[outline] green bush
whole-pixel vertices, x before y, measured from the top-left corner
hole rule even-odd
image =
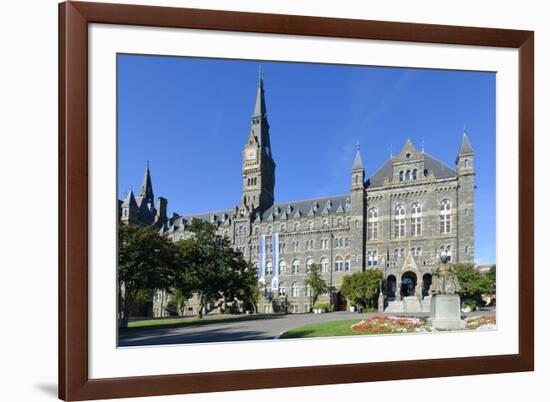
[[[330,312],[331,310],[331,306],[327,303],[317,303],[316,305],[315,303],[314,309],[316,310],[320,309],[324,311],[325,312]]]

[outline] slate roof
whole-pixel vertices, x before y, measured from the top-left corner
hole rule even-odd
[[[433,171],[434,175],[436,179],[452,178],[457,177],[456,171],[430,155],[426,153],[423,153],[424,161],[424,168],[429,171]],[[367,188],[373,188],[382,187],[384,182],[384,178],[387,177],[391,180],[393,177],[393,161],[398,159],[395,157],[388,159],[367,181]]]
[[[349,195],[339,195],[337,196],[332,196],[315,199],[276,204],[265,211],[262,215],[262,221],[271,220],[279,220],[286,216],[288,218],[293,218],[297,215],[302,216],[314,216],[329,215],[346,211],[350,207],[346,203],[349,199]]]
[[[466,132],[464,132],[461,144],[459,151],[459,155],[463,154],[472,153],[474,152]]]

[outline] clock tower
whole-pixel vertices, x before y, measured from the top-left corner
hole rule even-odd
[[[241,203],[241,209],[250,212],[263,212],[273,205],[274,199],[275,173],[275,163],[271,151],[268,121],[265,102],[263,70],[260,67],[257,95],[254,110],[251,119],[251,126],[248,139],[243,151],[242,177],[243,181]]]

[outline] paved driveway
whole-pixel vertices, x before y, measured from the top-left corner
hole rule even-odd
[[[278,315],[268,318],[245,321],[226,322],[218,324],[214,323],[206,325],[188,326],[180,328],[150,329],[145,329],[123,335],[119,339],[119,346],[137,346],[194,343],[201,343],[258,340],[274,339],[283,332],[296,327],[311,323],[353,319],[359,320],[372,315],[378,315],[378,313],[361,314],[346,312],[335,312],[326,314],[300,314]],[[472,315],[493,314],[495,312],[477,312]]]

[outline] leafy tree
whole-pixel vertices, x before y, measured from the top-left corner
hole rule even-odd
[[[472,264],[463,264],[459,263],[453,265],[461,288],[459,294],[461,297],[462,301],[469,300],[475,301],[477,305],[482,305],[482,300],[481,296],[484,294],[490,293],[491,289],[491,282],[490,277],[481,273],[477,270],[476,270]]]
[[[380,280],[381,280],[383,276],[381,271],[377,269],[369,269],[363,272],[357,272],[351,275],[345,276],[342,285],[341,292],[352,304],[364,307],[371,307],[374,305],[376,297],[379,293]]]
[[[154,227],[147,227],[120,225],[119,230],[118,277],[118,303],[119,325],[123,327],[127,326],[129,315],[133,305],[138,301],[137,297],[140,291],[150,291],[156,289],[168,289],[173,281],[175,262],[175,248],[172,242],[161,236]]]
[[[222,303],[244,301],[251,303],[257,303],[257,282],[255,270],[244,259],[242,253],[234,250],[227,239],[217,235],[215,226],[203,220],[193,219],[189,227],[192,236],[176,243],[178,251],[178,270],[174,287],[187,296],[196,291],[199,301],[198,317],[201,317],[212,309],[220,306]]]
[[[310,270],[305,279],[304,284],[309,287],[310,293],[310,311],[316,303],[320,295],[321,295],[329,291],[329,287],[326,282],[323,278],[320,273],[320,268],[319,264],[313,264],[310,266]]]
[[[493,295],[496,293],[496,265],[493,265],[490,269],[488,273],[487,272],[486,277],[489,283],[489,293]]]
[[[171,314],[184,315],[185,311],[185,307],[186,303],[190,296],[189,294],[184,294],[178,289],[171,289],[169,299],[167,306],[167,310],[169,310]]]

